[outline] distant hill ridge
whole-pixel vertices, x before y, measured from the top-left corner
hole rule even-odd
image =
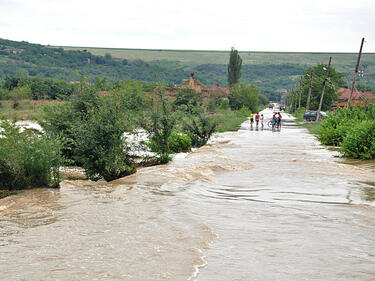
[[[57,47],[0,39],[0,79],[7,75],[18,76],[36,76],[61,79],[69,81],[79,80],[83,75],[92,79],[96,77],[106,77],[110,80],[126,79],[127,78],[146,81],[160,81],[172,84],[178,84],[189,77],[191,72],[195,72],[196,79],[209,87],[218,83],[223,87],[227,87],[227,64],[229,57],[229,51],[170,50],[130,49],[79,47]],[[278,89],[289,89],[296,84],[303,70],[319,63],[327,63],[329,55],[333,55],[333,66],[338,71],[343,73],[349,85],[352,77],[356,60],[356,54],[340,53],[318,53],[240,52],[243,61],[242,82],[255,83],[259,89],[272,99],[282,94]],[[361,73],[358,78],[359,82],[375,88],[375,54],[362,54]]]

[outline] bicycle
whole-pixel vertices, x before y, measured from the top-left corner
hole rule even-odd
[[[267,126],[270,128],[274,128],[278,129],[279,127],[279,125],[276,120],[276,122],[273,127],[272,120],[271,118],[271,120],[267,122]],[[281,123],[282,125],[282,120]]]

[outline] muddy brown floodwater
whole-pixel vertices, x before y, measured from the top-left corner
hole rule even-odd
[[[0,200],[0,280],[261,280],[373,280],[375,275],[375,178],[370,162],[366,167],[344,163],[335,152],[325,149],[304,129],[294,126],[290,117],[285,114],[285,126],[279,131],[250,129],[246,121],[239,131],[215,135],[209,144],[192,153],[179,155],[168,165],[143,168],[134,175],[108,183],[95,183],[87,181],[64,181],[59,189],[34,189]],[[263,113],[269,118],[271,112],[267,110]]]

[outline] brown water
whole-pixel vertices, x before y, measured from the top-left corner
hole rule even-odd
[[[375,275],[375,175],[371,170],[371,162],[365,167],[344,164],[337,154],[324,148],[304,129],[292,126],[284,126],[281,131],[261,130],[250,130],[245,122],[243,128],[237,132],[220,134],[212,139],[211,144],[187,155],[179,155],[169,165],[145,168],[133,175],[110,183],[93,183],[86,181],[64,181],[60,189],[35,189],[0,200],[0,280],[238,280],[373,280]]]

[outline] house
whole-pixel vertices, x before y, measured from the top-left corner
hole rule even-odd
[[[176,86],[176,88],[180,89],[183,88],[189,88],[195,90],[195,91],[200,93],[207,94],[209,93],[209,88],[205,86],[194,78],[194,73],[191,73],[189,80],[186,81]]]
[[[353,91],[351,103],[351,105],[355,105],[357,103],[361,105],[362,103],[367,102],[371,102],[375,105],[375,95],[370,92],[354,91]],[[341,88],[337,91],[338,97],[338,103],[331,105],[335,108],[340,107],[345,107],[348,105],[348,101],[350,96],[351,89],[350,89],[346,87],[345,88]]]

